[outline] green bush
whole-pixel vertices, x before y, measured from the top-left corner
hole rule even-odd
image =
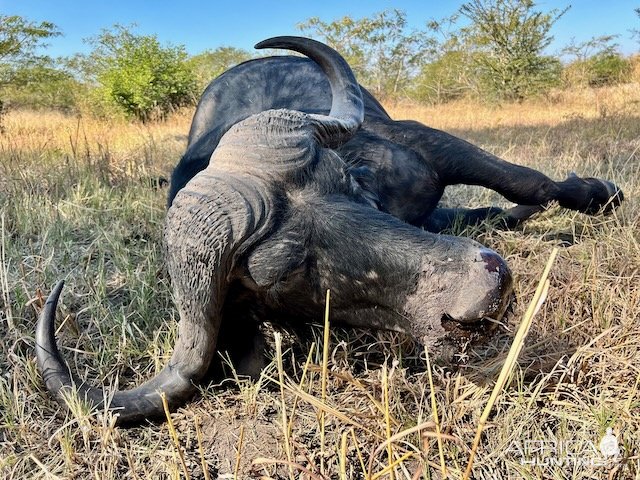
[[[407,27],[407,17],[405,12],[395,9],[391,9],[376,13],[371,16],[358,19],[347,16],[327,23],[318,17],[313,17],[297,25],[300,30],[324,42],[338,51],[348,62],[359,82],[380,99],[396,99],[412,88],[412,81],[426,57],[429,40],[422,31],[409,31]]]
[[[105,31],[93,41],[95,48],[84,68],[98,85],[95,96],[107,105],[111,104],[128,116],[145,121],[153,118],[162,117],[180,107],[194,103],[197,95],[197,83],[184,48],[172,46],[164,47],[160,44],[156,36],[142,36],[131,33],[127,28],[117,26],[112,30]]]
[[[489,62],[483,59],[479,63],[478,82],[480,94],[484,98],[512,101],[521,101],[525,99],[546,94],[553,88],[561,84],[562,66],[561,62],[556,58],[548,56],[525,57],[522,61],[515,60],[510,65],[501,67],[500,73],[496,75],[496,70],[490,64],[493,60]]]
[[[60,70],[54,61],[46,56],[36,55],[37,50],[46,46],[45,40],[62,34],[52,22],[35,22],[17,15],[0,15],[0,111],[10,107],[62,108],[67,109],[73,106],[77,83],[67,72]]]
[[[598,55],[590,59],[591,67],[591,74],[589,81],[589,86],[602,86],[623,83],[627,81],[631,71],[631,65],[630,61],[624,58],[620,54],[614,53]]]
[[[0,85],[0,97],[8,108],[16,108],[55,109],[68,111],[75,109],[78,97],[85,95],[85,88],[68,72],[56,66],[51,62],[39,61],[26,64],[12,72],[10,81]]]
[[[631,59],[624,58],[619,53],[607,51],[601,52],[585,59],[576,60],[570,63],[564,68],[563,75],[563,79],[566,86],[580,86],[599,87],[624,83],[631,81],[633,68]]]
[[[414,81],[414,87],[409,96],[415,100],[432,104],[443,103],[457,99],[469,94],[472,89],[471,72],[473,68],[469,53],[462,51],[449,51],[436,60],[422,66],[419,74]]]
[[[543,93],[560,83],[561,65],[558,59],[544,55],[544,51],[552,42],[551,29],[568,9],[560,10],[555,9],[547,12],[536,10],[537,6],[532,0],[471,0],[460,8],[460,14],[471,21],[471,25],[461,29],[465,43],[471,50],[478,53],[474,58],[479,74],[479,84],[485,95],[501,100],[519,100]]]
[[[242,49],[226,46],[219,47],[214,50],[208,50],[199,54],[192,56],[188,61],[189,66],[195,74],[195,78],[198,86],[198,91],[204,90],[211,80],[215,78],[230,68],[241,63],[253,58],[252,54]]]

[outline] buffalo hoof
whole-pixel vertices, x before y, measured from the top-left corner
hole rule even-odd
[[[603,213],[610,213],[621,204],[624,199],[624,195],[622,191],[618,186],[611,182],[605,180],[597,179],[589,179],[600,182],[604,186],[607,191],[608,195],[608,200],[602,208]]]
[[[584,213],[591,215],[610,213],[621,204],[624,199],[624,195],[622,191],[618,186],[611,182],[593,177],[583,178],[578,177],[575,173],[571,173],[563,183],[568,193],[571,202],[575,202],[579,197],[581,200],[575,204],[575,209]],[[581,195],[576,192],[582,192]],[[561,201],[561,205],[568,206],[564,205]]]

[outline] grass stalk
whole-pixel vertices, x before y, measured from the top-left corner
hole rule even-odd
[[[341,437],[340,454],[340,458],[339,456],[340,461],[339,465],[340,471],[340,480],[347,480],[347,471],[346,467],[347,463],[347,442],[348,432],[344,431]]]
[[[437,435],[437,442],[439,454],[442,478],[446,478],[447,472],[444,456],[444,451],[442,439],[440,435],[441,432],[436,398],[435,395],[435,391],[428,347],[425,344],[425,352],[427,367],[427,372],[430,390],[430,397],[434,422]]]
[[[30,453],[29,457],[43,472],[48,480],[63,480],[61,479],[63,478],[53,474],[35,455],[31,454]]]
[[[264,458],[257,458],[251,463],[254,465],[272,464],[275,465],[284,465],[288,466],[291,470],[295,469],[301,472],[313,480],[326,480],[326,477],[318,475],[314,473],[308,469],[294,462],[283,460]]]
[[[454,436],[442,433],[438,435],[436,432],[428,431],[436,426],[433,421],[428,421],[404,430],[388,438],[375,449],[370,455],[367,470],[367,478],[371,477],[374,459],[380,452],[387,448],[388,443],[394,442],[414,433],[421,432],[421,435],[433,438],[439,436],[446,440],[454,441],[460,445],[461,443],[460,439]]]
[[[174,445],[177,454],[178,454],[185,478],[185,479],[190,480],[190,475],[185,461],[184,454],[179,442],[179,438],[173,422],[166,398],[166,394],[162,391],[161,396],[167,422],[168,429]]]
[[[205,480],[211,480],[207,463],[205,458],[203,445],[202,438],[202,434],[199,423],[199,419],[197,415],[194,415],[194,422],[198,447],[203,473]],[[237,471],[237,467],[238,463],[236,466],[236,473]],[[242,437],[242,430],[241,435]]]
[[[326,292],[325,310],[323,334],[323,351],[322,362],[321,385],[321,399],[323,404],[326,404],[327,388],[327,377],[330,333],[329,324],[330,294],[329,288]],[[321,472],[324,476],[325,470],[325,409],[320,410],[320,448]]]
[[[317,343],[313,342],[310,347],[304,367],[302,373],[298,388],[302,392],[307,372],[312,361],[313,355],[315,348],[316,344]],[[292,405],[288,428],[289,434],[290,435],[292,434],[293,424],[297,407],[298,401],[298,397],[296,396]]]
[[[366,475],[367,470],[364,461],[359,445],[358,439],[357,438],[353,426],[350,430],[354,445],[356,449],[356,453],[360,464],[361,470],[363,475]]]
[[[286,382],[283,384],[276,379],[267,375],[265,378],[274,383],[280,385],[284,385],[285,389],[289,391],[315,408],[320,412],[325,412],[335,417],[340,421],[357,428],[368,434],[373,435],[379,439],[383,437],[378,433],[351,418],[347,415],[334,408],[312,395],[297,388],[297,386],[291,385]]]
[[[0,216],[0,288],[2,292],[5,314],[8,326],[11,331],[15,328],[13,320],[9,291],[8,266],[6,255],[5,223],[5,216],[3,212]]]
[[[486,422],[495,403],[500,393],[506,384],[516,362],[523,345],[527,334],[530,328],[533,318],[540,308],[546,297],[549,287],[549,282],[548,277],[558,252],[557,246],[552,251],[539,281],[537,288],[521,323],[495,385],[491,393],[489,400],[484,409],[478,424],[469,459],[463,478],[463,480],[469,479],[471,474],[475,457]]]
[[[389,403],[388,378],[388,372],[386,362],[382,370],[382,401],[384,408],[385,429],[386,439],[391,438],[391,419]],[[387,442],[387,453],[389,465],[389,470],[390,480],[395,480],[395,475],[392,466],[394,463],[394,455],[392,442]]]
[[[384,475],[389,474],[390,478],[394,478],[394,468],[402,464],[406,460],[415,455],[415,452],[407,452],[396,459],[392,461],[385,467],[380,471],[376,473],[371,476],[371,480],[376,480]]]
[[[238,476],[242,454],[241,455],[243,445],[244,433],[244,423],[240,427],[239,437],[238,442],[236,454],[236,460],[234,468],[234,480],[238,480]]]
[[[287,418],[286,402],[284,392],[284,370],[282,360],[282,335],[277,331],[275,335],[276,357],[276,361],[278,373],[280,388],[281,411],[282,419],[282,427],[284,438],[285,454],[286,452],[289,468],[289,475],[291,480],[295,479],[293,469],[291,466],[293,464],[290,439],[289,434],[289,424]]]

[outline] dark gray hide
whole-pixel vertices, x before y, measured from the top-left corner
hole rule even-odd
[[[623,193],[611,182],[571,175],[564,181],[557,182],[534,170],[509,163],[461,139],[413,121],[393,121],[372,95],[362,88],[365,112],[364,123],[352,139],[336,149],[347,164],[347,170],[362,188],[366,198],[381,210],[390,213],[404,221],[434,231],[440,231],[449,227],[457,215],[462,222],[473,223],[499,215],[508,227],[512,227],[554,200],[564,207],[591,214],[617,206],[623,199]],[[281,56],[253,60],[232,68],[213,81],[204,92],[193,119],[186,152],[173,172],[168,200],[170,205],[178,191],[199,171],[206,166],[222,135],[233,125],[253,114],[269,109],[285,108],[303,112],[327,114],[331,105],[331,90],[326,77],[313,61],[301,57]],[[446,186],[455,184],[480,185],[494,190],[520,206],[505,212],[495,207],[468,210],[435,209]]]

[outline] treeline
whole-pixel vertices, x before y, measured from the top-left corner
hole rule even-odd
[[[399,10],[387,10],[359,20],[346,16],[328,23],[314,16],[297,26],[301,33],[324,41],[342,53],[354,70],[360,82],[381,99],[408,99],[419,102],[440,103],[466,97],[495,101],[519,101],[529,97],[544,95],[556,88],[593,87],[640,81],[640,55],[624,57],[618,50],[617,35],[596,37],[581,43],[573,42],[555,56],[545,53],[553,38],[553,26],[568,10],[540,11],[532,0],[473,0],[466,3],[449,18],[427,21],[423,29],[409,30],[405,13]],[[0,15],[0,108],[51,108],[75,111],[87,111],[99,115],[123,115],[145,121],[163,116],[183,106],[194,104],[209,81],[233,65],[252,58],[255,54],[233,47],[222,47],[189,57],[183,46],[162,45],[154,35],[139,35],[130,27],[116,25],[87,40],[91,46],[91,53],[56,59],[35,53],[46,47],[47,40],[62,34],[51,22],[34,22],[22,17]],[[640,28],[628,33],[640,41]],[[640,20],[640,7],[630,12]]]

